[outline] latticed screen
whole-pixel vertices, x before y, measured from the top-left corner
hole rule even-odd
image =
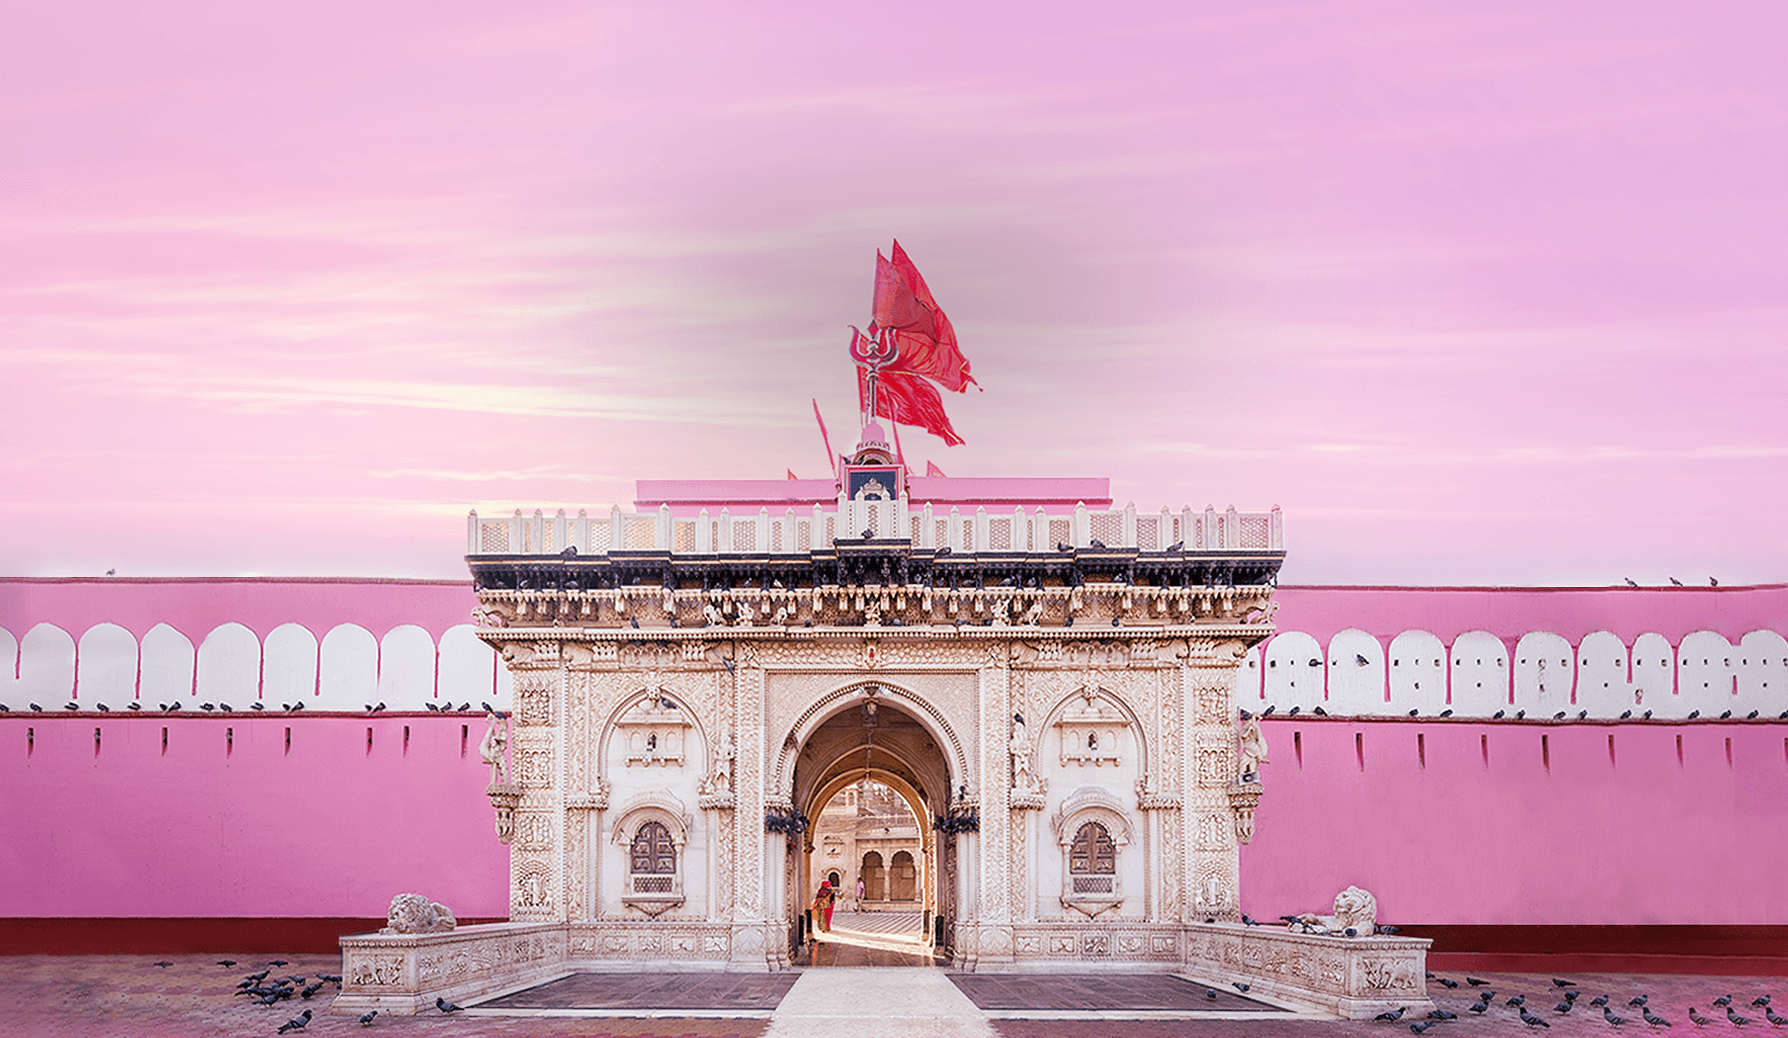
[[[1139,516],[1137,520],[1137,548],[1141,550],[1159,550],[1162,546],[1158,533],[1160,521],[1159,517]]]
[[[1071,536],[1071,522],[1067,519],[1050,519],[1048,524],[1049,548],[1053,549],[1060,544],[1069,543]]]
[[[989,520],[990,549],[995,550],[1010,550],[1012,546],[1012,520],[1008,518],[998,518]]]
[[[654,547],[656,524],[654,517],[647,516],[643,517],[625,517],[624,522],[626,528],[624,547],[630,549],[648,549]]]
[[[1240,547],[1247,549],[1265,549],[1270,547],[1270,522],[1267,516],[1248,515],[1240,518]]]
[[[1088,822],[1080,827],[1070,847],[1070,874],[1075,875],[1107,875],[1115,873],[1115,846],[1106,829],[1100,823]]]
[[[1123,517],[1120,513],[1102,512],[1092,514],[1090,518],[1092,539],[1096,539],[1109,546],[1121,544]]]
[[[636,875],[671,875],[676,871],[676,851],[668,830],[662,823],[651,821],[643,824],[637,832],[631,844],[631,872]]]
[[[480,523],[480,544],[482,552],[508,552],[510,548],[509,527],[507,521]]]

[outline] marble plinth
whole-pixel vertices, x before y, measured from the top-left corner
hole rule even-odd
[[[1185,928],[1185,974],[1219,987],[1239,981],[1251,985],[1248,993],[1351,1019],[1366,1019],[1404,1005],[1420,1016],[1435,1007],[1425,991],[1426,955],[1430,939],[1397,937],[1346,938],[1289,933],[1283,926],[1246,926],[1235,923],[1193,925]]]
[[[395,1016],[434,1010],[437,997],[459,1004],[555,979],[566,974],[567,928],[563,923],[508,923],[463,926],[450,932],[426,934],[366,934],[342,936],[342,991],[329,1008],[333,1015],[359,1015],[373,1009]]]

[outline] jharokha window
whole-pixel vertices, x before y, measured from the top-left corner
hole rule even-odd
[[[634,890],[638,893],[670,893],[674,876],[676,872],[676,848],[668,829],[661,822],[649,821],[640,826],[631,844],[631,872],[634,878]]]
[[[1069,860],[1070,873],[1074,880],[1074,893],[1103,893],[1112,890],[1111,881],[1099,877],[1111,877],[1115,872],[1115,845],[1104,825],[1089,821],[1079,828],[1070,847]]]

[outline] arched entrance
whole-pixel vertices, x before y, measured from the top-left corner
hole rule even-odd
[[[914,709],[872,684],[843,699],[801,738],[793,758],[791,800],[798,812],[816,821],[828,804],[861,788],[893,793],[910,813],[915,839],[910,845],[865,851],[848,863],[815,842],[812,827],[799,840],[787,904],[791,909],[791,954],[800,955],[813,930],[805,914],[820,881],[839,875],[853,912],[885,910],[888,914],[869,929],[892,935],[896,924],[911,931],[896,935],[912,949],[942,954],[957,900],[953,838],[936,832],[931,823],[951,801],[952,760]],[[860,903],[855,896],[858,878],[864,880],[865,896]],[[849,942],[851,933],[841,929],[834,937]],[[897,916],[911,923],[896,923]]]

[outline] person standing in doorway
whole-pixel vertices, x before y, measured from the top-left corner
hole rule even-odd
[[[866,886],[864,881],[860,876],[856,886],[856,908],[859,912],[863,910],[863,903],[866,893]]]
[[[823,932],[830,932],[836,893],[828,881],[822,879],[812,906],[816,927]]]

